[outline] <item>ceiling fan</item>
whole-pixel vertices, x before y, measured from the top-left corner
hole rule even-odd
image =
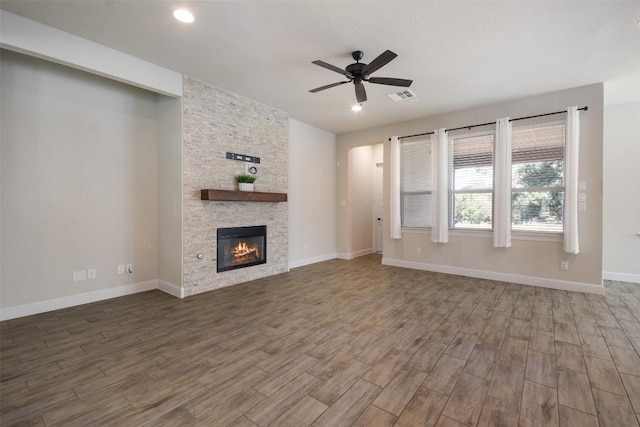
[[[363,82],[386,85],[408,87],[412,84],[412,80],[382,77],[368,77],[373,73],[394,59],[398,55],[389,50],[387,50],[371,61],[369,64],[359,63],[365,54],[361,51],[356,51],[352,52],[352,57],[357,62],[347,66],[344,70],[320,60],[313,61],[312,63],[322,67],[336,72],[345,76],[348,80],[330,84],[313,89],[308,92],[314,93],[350,82],[354,82],[357,102],[360,103],[367,101],[366,91]]]

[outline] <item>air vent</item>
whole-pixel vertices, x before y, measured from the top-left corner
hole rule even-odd
[[[387,96],[394,101],[397,102],[415,99],[417,98],[417,95],[410,90],[406,89],[396,93],[388,94]]]

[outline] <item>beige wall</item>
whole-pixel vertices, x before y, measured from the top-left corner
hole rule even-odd
[[[605,109],[604,148],[604,264],[605,278],[629,281],[640,283],[640,234],[640,198],[640,169],[638,163],[640,159],[640,102],[608,106]]]
[[[2,51],[1,71],[2,109],[1,124],[2,248],[1,307],[11,307],[148,281],[158,277],[158,162],[156,100],[155,94],[69,68],[7,51]],[[72,271],[97,269],[97,279],[72,282]],[[134,274],[117,275],[116,265],[133,263]]]
[[[289,191],[288,198],[289,220],[289,265],[292,268],[336,257],[336,160],[336,135],[295,120],[289,119]]]
[[[589,111],[581,113],[581,140],[579,181],[587,181],[588,211],[579,213],[580,255],[563,254],[561,242],[514,240],[510,249],[493,249],[491,237],[451,236],[448,245],[438,245],[430,242],[430,234],[405,232],[401,240],[390,240],[387,220],[385,225],[384,260],[396,260],[416,268],[437,269],[465,274],[541,285],[567,287],[584,284],[600,289],[602,280],[602,194],[603,85],[597,84],[533,97],[516,100],[355,132],[338,135],[337,159],[343,165],[348,165],[355,147],[385,143],[385,159],[388,159],[388,138],[393,135],[404,135],[430,131],[441,127],[450,128],[471,124],[489,122],[505,116],[518,117],[563,110],[570,105],[589,106]],[[337,206],[338,252],[347,252],[357,243],[355,237],[355,224],[370,221],[371,215]],[[353,196],[347,191],[350,176],[348,167],[338,167],[338,199],[353,203]],[[389,198],[389,170],[385,167],[385,203]],[[560,271],[559,263],[564,260],[569,261],[570,271]],[[416,253],[419,247],[423,254]]]
[[[182,287],[182,99],[158,95],[158,179],[159,252],[158,279],[176,287]]]
[[[340,257],[348,259],[373,252],[372,217],[373,213],[373,182],[374,146],[369,146],[353,147],[348,154],[348,191],[347,206],[342,208],[348,212],[348,217],[350,237],[348,249],[344,251],[339,251]]]
[[[377,144],[372,147],[372,154],[373,162],[383,162],[384,160],[384,144]]]

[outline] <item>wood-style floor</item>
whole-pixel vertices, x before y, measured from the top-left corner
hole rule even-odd
[[[382,266],[379,256],[373,255],[350,261],[334,260],[297,269],[289,273],[203,294],[181,301],[158,290],[1,323],[1,425],[234,426],[485,426],[637,426],[640,403],[640,286],[608,281],[606,297]]]

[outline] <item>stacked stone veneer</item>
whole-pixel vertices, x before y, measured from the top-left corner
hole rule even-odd
[[[233,175],[245,172],[245,163],[224,158],[226,151],[260,157],[262,163],[255,165],[258,169],[255,191],[288,193],[288,114],[189,77],[185,77],[183,100],[183,166],[184,204],[183,208],[184,276],[183,282],[186,296],[288,271],[288,208],[286,203],[217,202],[200,200],[200,190],[207,188],[233,190],[238,188]],[[268,249],[266,264],[218,273],[216,271],[216,232],[217,228],[266,225]],[[197,253],[204,253],[204,260],[197,259]]]

